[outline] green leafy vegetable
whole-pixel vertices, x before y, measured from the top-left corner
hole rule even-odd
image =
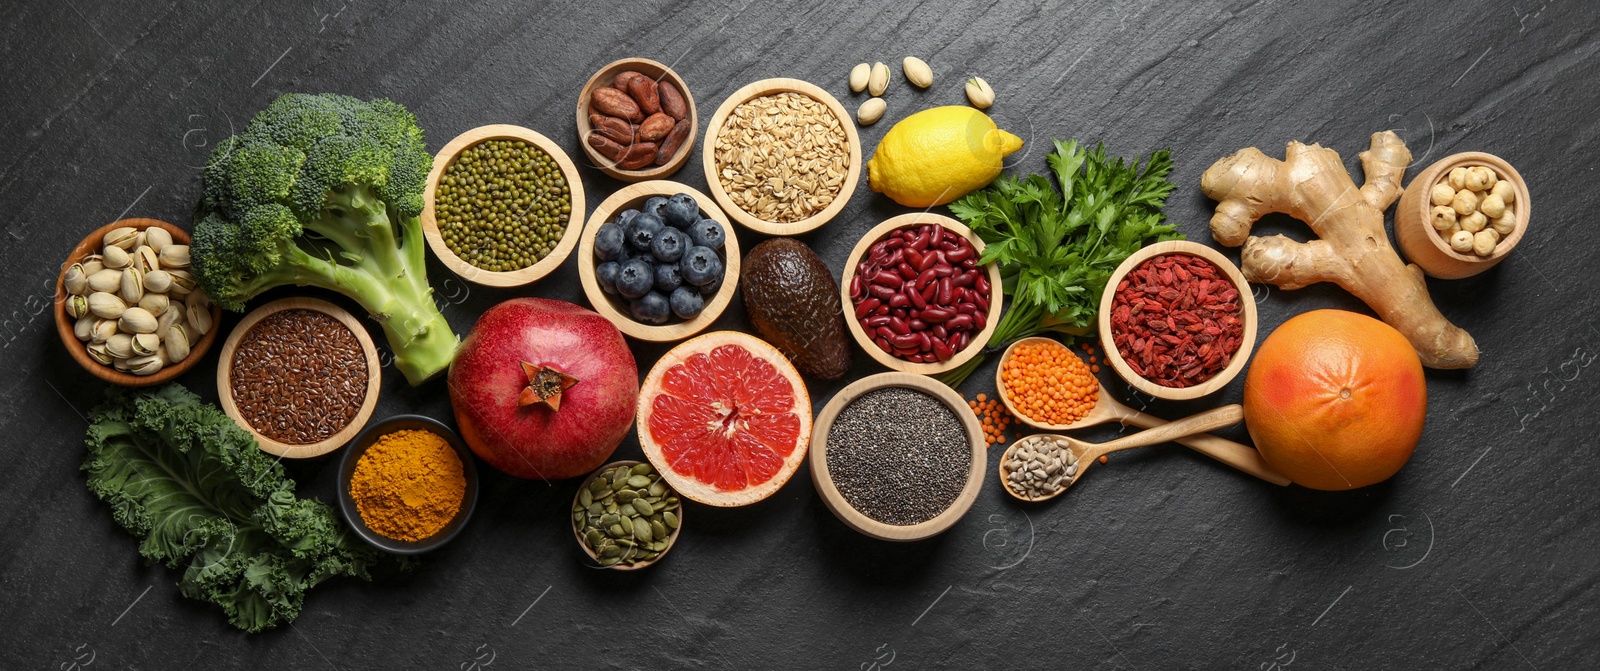
[[[1155,151],[1142,166],[1107,156],[1102,144],[1091,151],[1074,141],[1056,141],[1047,161],[1060,189],[1045,175],[1003,176],[988,187],[953,202],[949,208],[986,242],[980,263],[998,262],[1002,275],[1007,309],[987,345],[992,352],[1022,338],[1053,332],[1077,337],[1093,333],[1099,299],[1110,276],[1121,262],[1149,241],[1183,239],[1161,211],[1175,185],[1165,179],[1173,167],[1169,150]],[[981,356],[939,377],[949,385],[958,385],[986,358]]]
[[[93,411],[87,437],[88,455],[82,467],[88,474],[87,488],[112,507],[115,521],[141,540],[139,550],[146,559],[171,567],[187,566],[179,583],[181,594],[221,605],[235,626],[254,633],[296,619],[306,590],[335,575],[365,578],[381,555],[349,534],[330,506],[316,499],[299,499],[282,465],[257,449],[254,439],[217,408],[204,402],[183,387],[175,384],[146,392],[111,391],[107,402]]]

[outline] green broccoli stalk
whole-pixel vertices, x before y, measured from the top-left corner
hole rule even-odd
[[[449,366],[459,340],[433,302],[425,267],[425,243],[419,218],[426,178],[433,164],[414,116],[399,104],[386,100],[363,101],[343,95],[285,94],[255,116],[243,133],[219,144],[206,164],[192,245],[193,271],[209,297],[223,307],[237,311],[260,292],[282,285],[317,286],[344,294],[358,303],[383,327],[397,368],[416,386]]]

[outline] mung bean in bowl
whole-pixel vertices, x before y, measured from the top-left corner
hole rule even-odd
[[[799,79],[775,78],[754,82],[732,93],[716,111],[707,126],[701,156],[710,193],[731,218],[750,229],[766,235],[798,235],[818,228],[838,214],[855,191],[862,163],[860,142],[852,116],[837,100],[821,88]]]
[[[468,281],[487,286],[512,287],[533,283],[556,269],[577,245],[586,207],[581,177],[572,161],[558,145],[535,131],[514,125],[496,124],[473,129],[454,138],[437,153],[427,182],[420,220],[431,250],[448,268]]]
[[[224,342],[217,368],[217,387],[222,408],[239,426],[253,435],[262,451],[284,458],[311,458],[337,450],[363,429],[375,406],[382,381],[375,343],[360,322],[349,312],[329,302],[311,298],[286,298],[263,305],[244,317]]]
[[[874,538],[893,541],[916,541],[942,533],[966,515],[981,489],[986,467],[986,443],[977,419],[961,396],[945,385],[923,375],[893,372],[866,377],[841,389],[824,408],[814,423],[809,456],[813,482],[827,507],[849,527]]]
[[[571,512],[574,533],[580,547],[592,565],[615,570],[638,570],[654,564],[674,547],[679,535],[683,510],[680,498],[648,462],[618,461],[605,465],[584,481],[575,495]]]

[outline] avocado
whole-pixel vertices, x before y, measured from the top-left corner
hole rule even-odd
[[[749,318],[761,337],[776,347],[804,374],[826,380],[841,378],[851,366],[851,352],[846,340],[839,286],[831,272],[815,252],[803,243],[787,238],[774,238],[758,244],[743,260],[740,282],[741,295]]]

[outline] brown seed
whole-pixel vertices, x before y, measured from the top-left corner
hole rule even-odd
[[[641,75],[630,79],[626,85],[626,90],[637,103],[644,114],[649,115],[661,112],[656,82]]]
[[[675,126],[675,121],[669,116],[661,112],[656,112],[645,119],[640,125],[638,131],[638,136],[641,141],[648,142],[657,142],[666,136]]]
[[[634,127],[626,120],[592,112],[588,117],[593,131],[620,144],[630,144],[634,139]]]
[[[680,120],[674,124],[673,128],[659,146],[654,161],[658,165],[665,165],[676,155],[680,147],[684,145],[692,126],[688,120]]]
[[[637,102],[628,94],[613,88],[598,87],[593,90],[591,97],[591,103],[593,111],[610,116],[622,118],[634,122],[643,121],[644,116]]]
[[[647,166],[654,160],[659,145],[653,142],[639,142],[628,147],[621,157],[617,159],[617,167],[626,170],[635,170]]]
[[[621,144],[596,131],[588,134],[587,141],[589,146],[595,149],[604,156],[614,161],[619,161],[627,149]]]
[[[675,120],[684,120],[687,116],[687,104],[682,94],[672,82],[663,80],[657,84],[657,91],[660,102],[661,111],[665,113]]]

